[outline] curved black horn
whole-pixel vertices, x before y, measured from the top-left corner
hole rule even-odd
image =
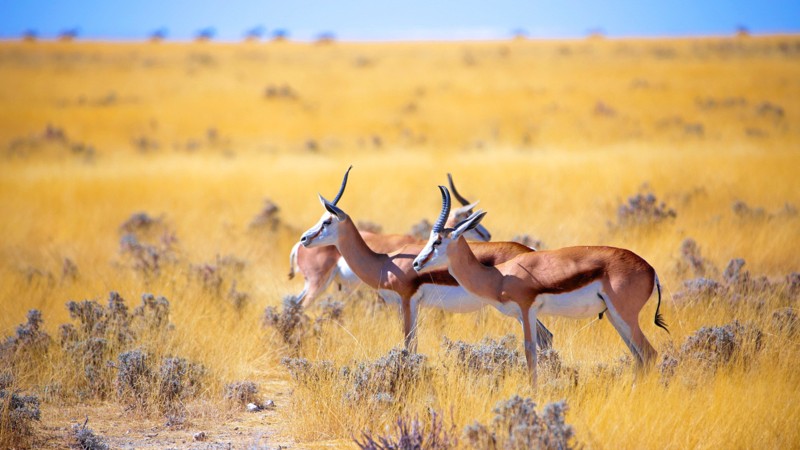
[[[456,198],[462,205],[462,206],[466,206],[470,204],[470,202],[462,196],[459,194],[454,185],[451,174],[449,172],[447,175],[450,187],[450,189]]]
[[[442,194],[442,210],[439,217],[434,225],[433,224],[432,230],[438,233],[442,231],[444,228],[445,223],[450,213],[450,205],[451,201],[450,198],[450,194],[446,187],[442,186],[438,186]]]
[[[338,192],[334,199],[333,199],[331,203],[336,206],[341,197],[345,189],[347,183],[349,172],[352,168],[352,164],[346,172],[343,178],[342,183]]]

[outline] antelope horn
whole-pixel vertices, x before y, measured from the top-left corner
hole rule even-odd
[[[450,213],[450,202],[451,204],[450,194],[446,187],[442,186],[438,186],[441,192],[442,196],[442,210],[439,217],[434,225],[431,230],[438,233],[443,231],[445,223]]]
[[[459,194],[454,185],[451,174],[449,172],[447,175],[450,187],[450,189],[458,201],[464,206],[466,206],[470,204],[470,202],[462,196]]]
[[[336,206],[341,197],[345,189],[347,182],[349,173],[352,168],[352,164],[346,172],[343,178],[342,183],[338,192],[334,199],[333,199],[331,203]]]

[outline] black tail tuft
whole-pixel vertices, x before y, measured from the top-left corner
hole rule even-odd
[[[658,300],[656,312],[654,321],[657,326],[662,328],[669,333],[670,333],[666,323],[663,317],[659,311],[661,302],[661,287],[659,282],[657,278],[656,278],[655,282],[657,290],[658,296]]]

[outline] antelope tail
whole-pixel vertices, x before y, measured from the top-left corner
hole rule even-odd
[[[659,280],[656,274],[655,279],[655,283],[658,295],[658,301],[654,321],[657,326],[662,328],[669,333],[670,333],[666,323],[662,315],[659,311],[661,302],[661,288]]]
[[[300,242],[297,242],[292,248],[289,256],[290,270],[288,274],[288,277],[290,280],[294,278],[295,274],[296,267],[299,271],[299,267],[297,265],[297,253]]]

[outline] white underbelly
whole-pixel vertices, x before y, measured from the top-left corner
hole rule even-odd
[[[349,291],[361,282],[361,281],[348,265],[343,257],[340,257],[337,262],[337,269],[338,281],[342,286],[343,290]]]
[[[540,294],[536,299],[534,306],[537,307],[537,314],[562,316],[573,318],[586,318],[595,316],[606,309],[605,304],[598,294],[602,293],[602,284],[599,280],[579,289],[569,292],[558,294]]]
[[[487,300],[488,303],[494,307],[500,312],[505,315],[512,317],[518,320],[521,320],[522,314],[521,309],[518,304],[512,301],[502,302],[491,300]]]
[[[480,298],[471,294],[460,286],[451,286],[431,284],[423,284],[415,296],[420,298],[421,306],[441,309],[448,312],[459,313],[467,313],[476,311],[488,304]]]

